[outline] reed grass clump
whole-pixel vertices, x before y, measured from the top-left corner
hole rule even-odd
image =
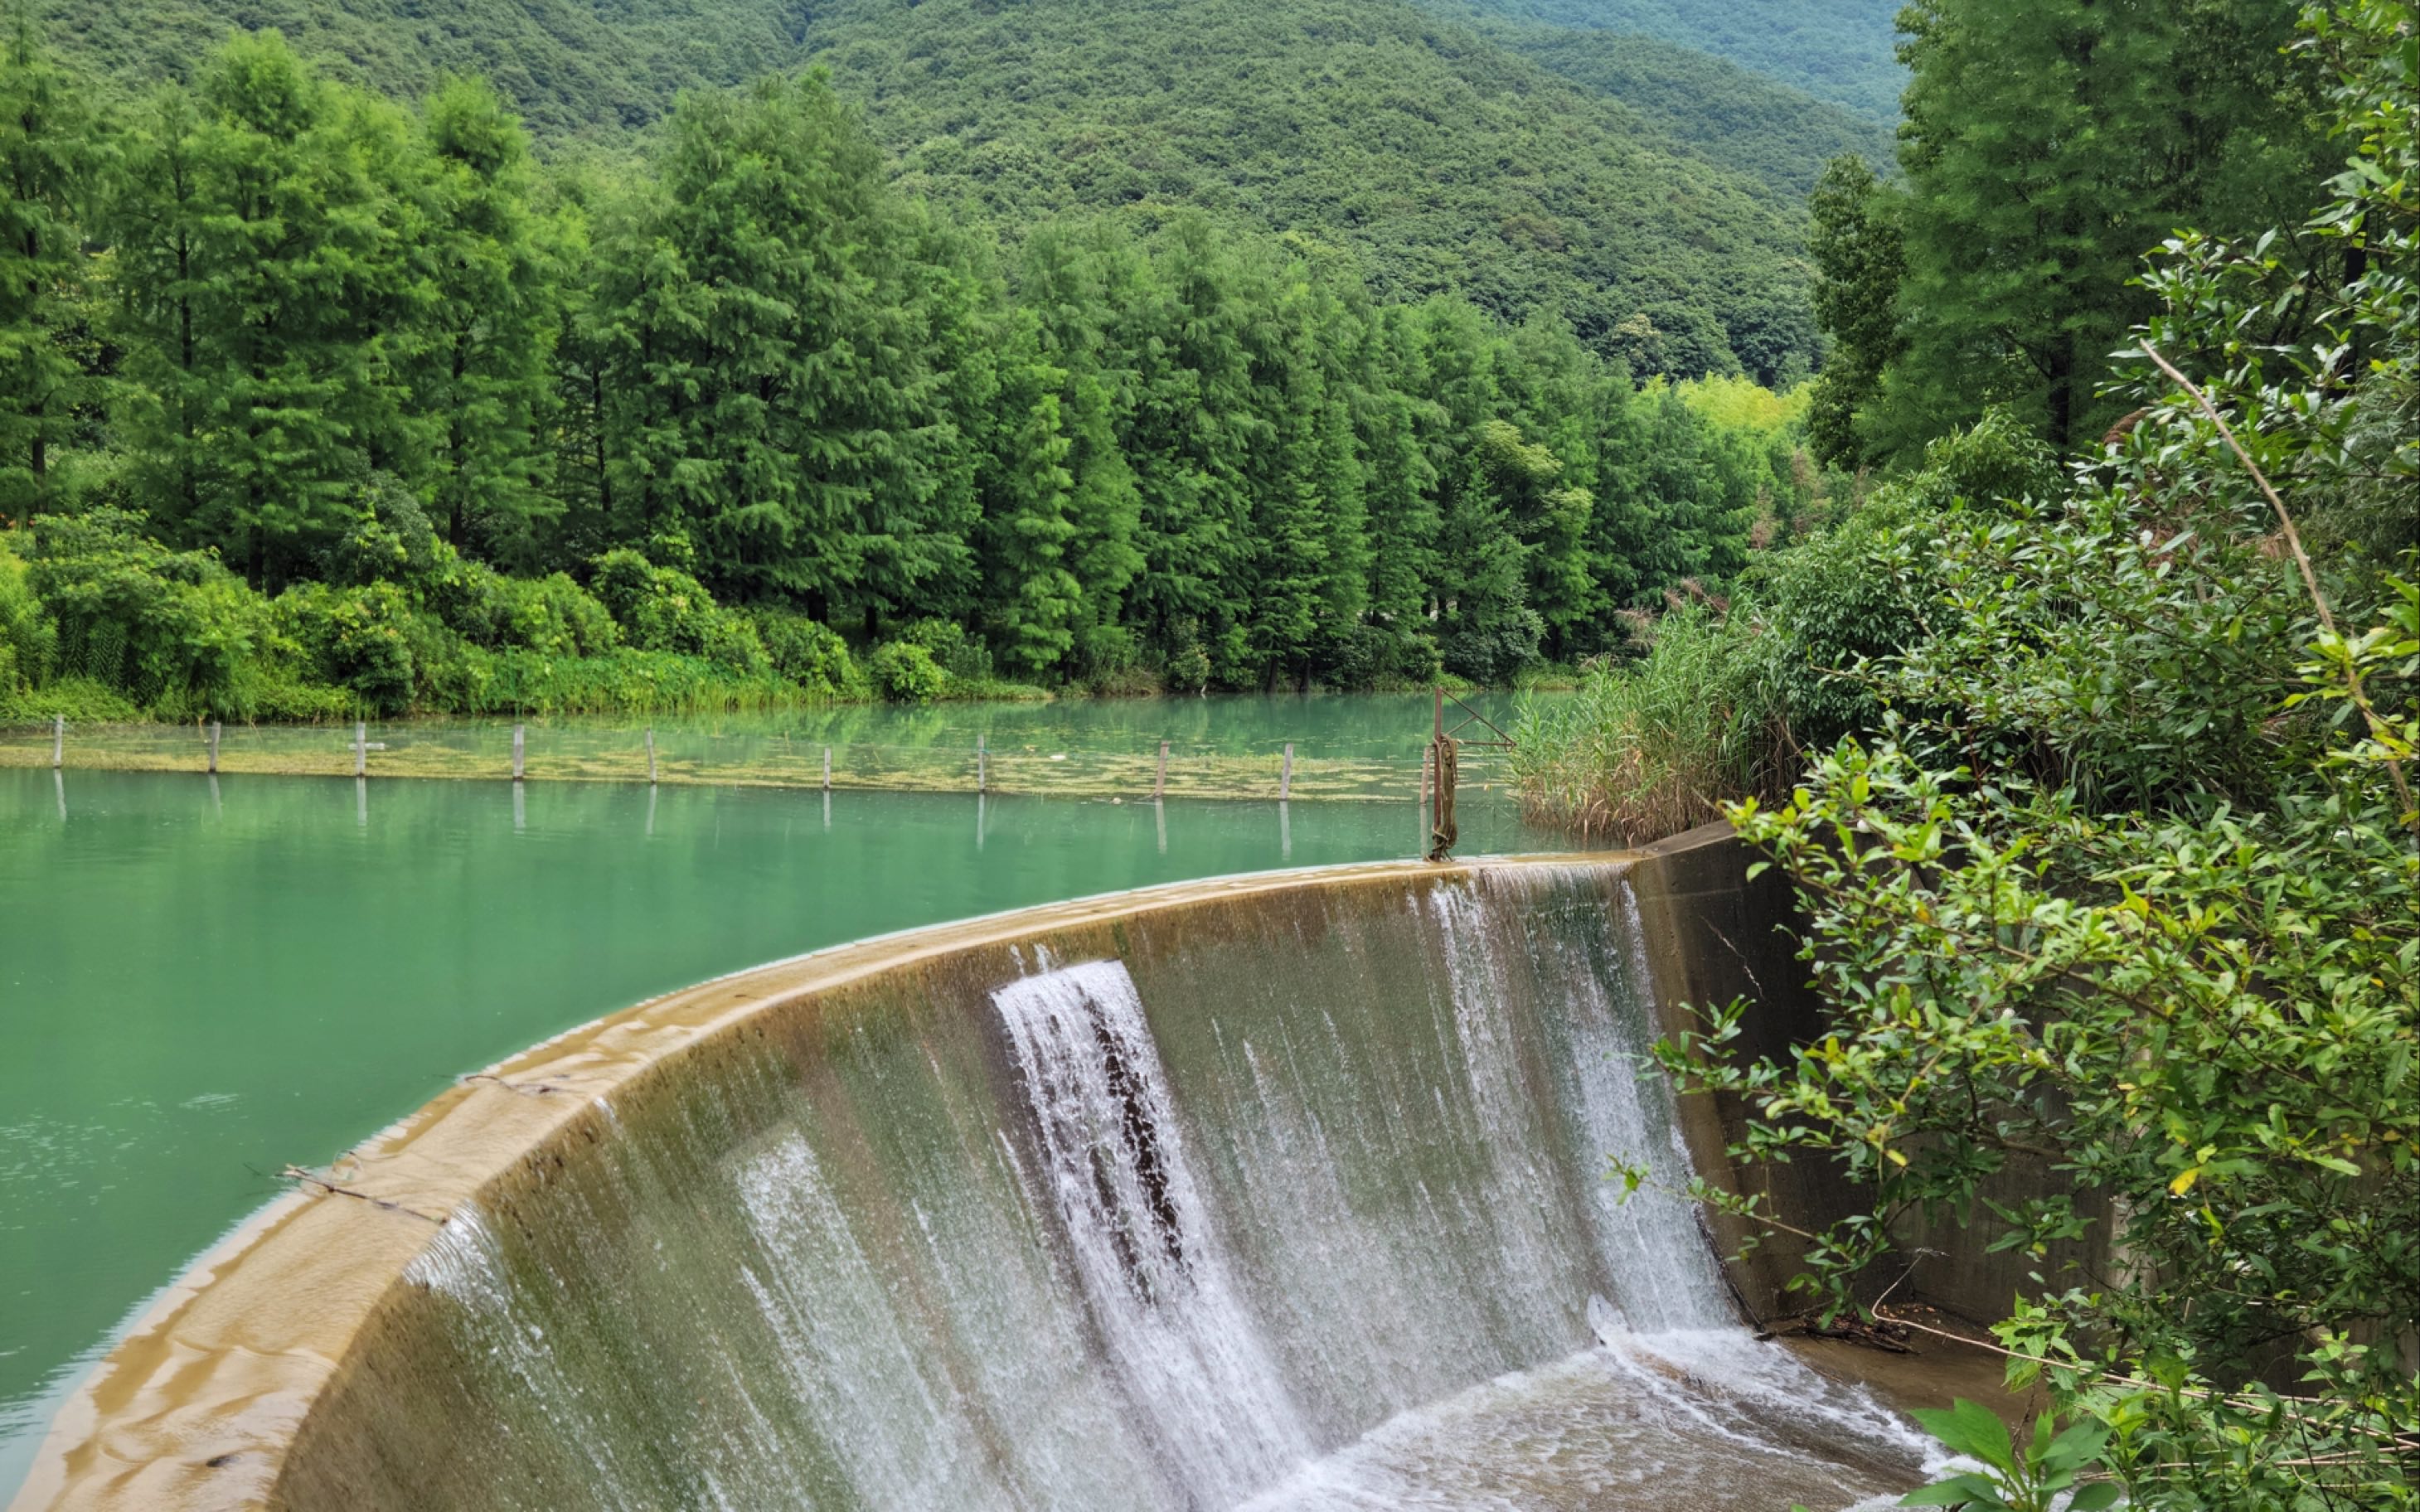
[[[1668,835],[1719,816],[1724,802],[1785,787],[1794,748],[1764,661],[1757,626],[1703,603],[1688,605],[1656,622],[1644,657],[1595,665],[1570,699],[1524,705],[1509,766],[1527,818],[1627,845]]]

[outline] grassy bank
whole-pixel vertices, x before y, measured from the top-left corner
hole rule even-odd
[[[1582,677],[1575,699],[1526,706],[1511,764],[1512,781],[1531,820],[1621,843],[1640,843],[1719,816],[1728,802],[1787,794],[1809,751],[1827,749],[1844,735],[1873,727],[1885,715],[1870,665],[1917,636],[1941,583],[1934,544],[1944,518],[1968,500],[2019,498],[2055,487],[2059,473],[2051,452],[2004,414],[1931,444],[1921,469],[1886,483],[1792,543],[1759,556],[1730,599],[1684,598],[1641,627],[1632,655],[1599,659]]]

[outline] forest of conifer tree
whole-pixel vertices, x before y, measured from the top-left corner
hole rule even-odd
[[[1350,255],[1180,209],[1146,226],[1079,210],[1000,235],[892,187],[882,156],[822,72],[688,97],[628,165],[544,161],[491,88],[454,78],[412,107],[327,80],[274,32],[233,37],[183,82],[103,106],[22,27],[0,71],[6,236],[0,384],[0,612],[19,688],[67,682],[163,712],[312,717],[338,708],[479,708],[529,698],[531,658],[686,658],[635,671],[630,699],[700,679],[831,694],[998,683],[1183,688],[1495,683],[1621,643],[1623,612],[1685,581],[1735,573],[1760,513],[1787,518],[1811,493],[1782,422],[1727,423],[1717,386],[1650,382],[1544,310],[1513,322],[1450,293],[1381,303]]]

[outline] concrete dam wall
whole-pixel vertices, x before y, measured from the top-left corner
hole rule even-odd
[[[1721,1235],[1683,1198],[1604,1181],[1608,1155],[1647,1162],[1666,1187],[1723,1168],[1724,1110],[1675,1101],[1641,1059],[1683,1003],[1757,995],[1776,1042],[1804,1026],[1777,881],[1750,882],[1729,837],[1701,831],[1636,855],[1342,868],[1149,889],[856,944],[707,983],[582,1027],[465,1083],[271,1207],[210,1255],[107,1361],[63,1417],[18,1506],[377,1508],[1717,1506],[1848,1506],[1916,1483],[1922,1451],[1889,1413],[1743,1326],[1771,1304],[1773,1275],[1716,1262]],[[1803,1211],[1828,1199],[1813,1183],[1776,1193]]]

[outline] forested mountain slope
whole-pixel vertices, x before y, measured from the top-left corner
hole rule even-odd
[[[131,85],[184,74],[229,28],[274,26],[334,74],[409,100],[452,71],[486,76],[543,140],[582,137],[623,148],[684,89],[821,61],[895,161],[906,187],[1013,228],[1063,210],[1140,208],[1147,223],[1180,206],[1352,251],[1381,299],[1455,291],[1505,316],[1559,310],[1592,346],[1645,373],[1744,370],[1772,381],[1807,370],[1817,350],[1804,296],[1799,202],[1824,156],[1874,146],[1849,116],[1698,54],[1633,39],[1496,25],[1488,37],[1394,0],[1311,0],[1280,8],[1250,0],[841,0],[810,18],[801,0],[49,0],[52,39],[71,61]]]
[[[35,0],[34,15],[45,24],[49,40],[70,62],[135,85],[163,78],[183,80],[231,31],[276,28],[331,75],[407,100],[425,95],[446,74],[477,74],[489,80],[540,136],[611,135],[662,116],[680,89],[731,84],[799,62],[808,9],[805,0]]]
[[[1641,35],[1480,21],[1481,34],[1567,79],[1622,103],[1664,133],[1792,197],[1807,195],[1828,162],[1845,154],[1854,154],[1881,169],[1891,162],[1894,153],[1892,130],[1867,114],[1804,92],[1721,57]]]
[[[1823,100],[1847,106],[1880,122],[1895,118],[1906,76],[1895,58],[1895,19],[1900,0],[1425,0],[1434,8],[1448,15],[1483,15],[1572,28],[1642,35],[1726,58]]]
[[[1559,309],[1590,344],[1646,372],[1695,373],[1740,365],[1769,379],[1803,370],[1815,351],[1804,303],[1799,213],[1793,199],[1659,135],[1637,115],[1478,37],[1389,0],[1309,0],[1279,8],[1254,0],[861,0],[816,23],[811,34],[842,93],[863,103],[873,133],[899,156],[906,187],[1010,224],[1069,209],[1186,206],[1353,250],[1381,299],[1454,290],[1504,316]]]

